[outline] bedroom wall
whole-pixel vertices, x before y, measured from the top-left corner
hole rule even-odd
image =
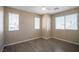
[[[41,16],[37,14],[32,13],[19,10],[7,7],[4,8],[5,15],[4,19],[5,17],[5,27],[4,25],[5,29],[4,32],[5,30],[5,44],[9,44],[14,43],[20,41],[28,40],[34,38],[40,37],[41,35],[41,30],[40,29],[36,30],[34,28],[34,17],[36,16],[41,18]],[[19,24],[20,28],[19,26],[20,30],[18,31],[8,31],[8,20],[9,22],[8,18],[8,14],[9,12],[14,13],[16,13],[20,15],[19,21],[20,25]]]
[[[0,7],[0,51],[2,51],[4,42],[4,25],[2,24],[4,24],[3,20],[4,22],[4,8],[2,7]]]
[[[51,15],[47,14],[43,15],[42,16],[42,38],[43,38],[47,39],[51,37]]]
[[[61,39],[73,42],[79,43],[79,8],[77,8],[70,10],[61,12],[54,15],[52,15],[52,37],[60,38]],[[56,30],[55,27],[55,18],[56,16],[60,16],[69,14],[76,13],[77,11],[78,15],[78,30]]]

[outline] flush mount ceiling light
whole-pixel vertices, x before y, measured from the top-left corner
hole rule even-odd
[[[46,7],[42,7],[43,12],[44,11],[48,9]]]

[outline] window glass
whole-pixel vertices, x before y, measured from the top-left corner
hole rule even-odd
[[[40,18],[39,17],[35,17],[34,22],[35,20],[35,29],[40,29]]]
[[[56,17],[56,29],[64,29],[64,16],[60,16],[62,17]]]
[[[71,15],[67,15],[66,18],[66,29],[78,30],[77,29],[77,14],[73,14]]]
[[[77,30],[78,29],[77,26],[78,26],[77,23],[77,13],[74,14],[63,16],[56,17],[55,21],[56,19],[56,29],[60,29],[73,30]]]
[[[9,13],[9,31],[19,30],[19,14]]]

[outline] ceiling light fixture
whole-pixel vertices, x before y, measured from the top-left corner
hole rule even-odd
[[[48,9],[45,7],[42,8],[43,12],[44,11]]]

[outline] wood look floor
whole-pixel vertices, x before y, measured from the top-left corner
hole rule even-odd
[[[72,44],[62,41],[55,39],[49,39],[47,40],[43,39],[39,38],[41,39],[37,39],[30,41],[26,42],[14,45],[5,47],[3,52],[78,52],[79,50],[79,46],[77,45]]]

